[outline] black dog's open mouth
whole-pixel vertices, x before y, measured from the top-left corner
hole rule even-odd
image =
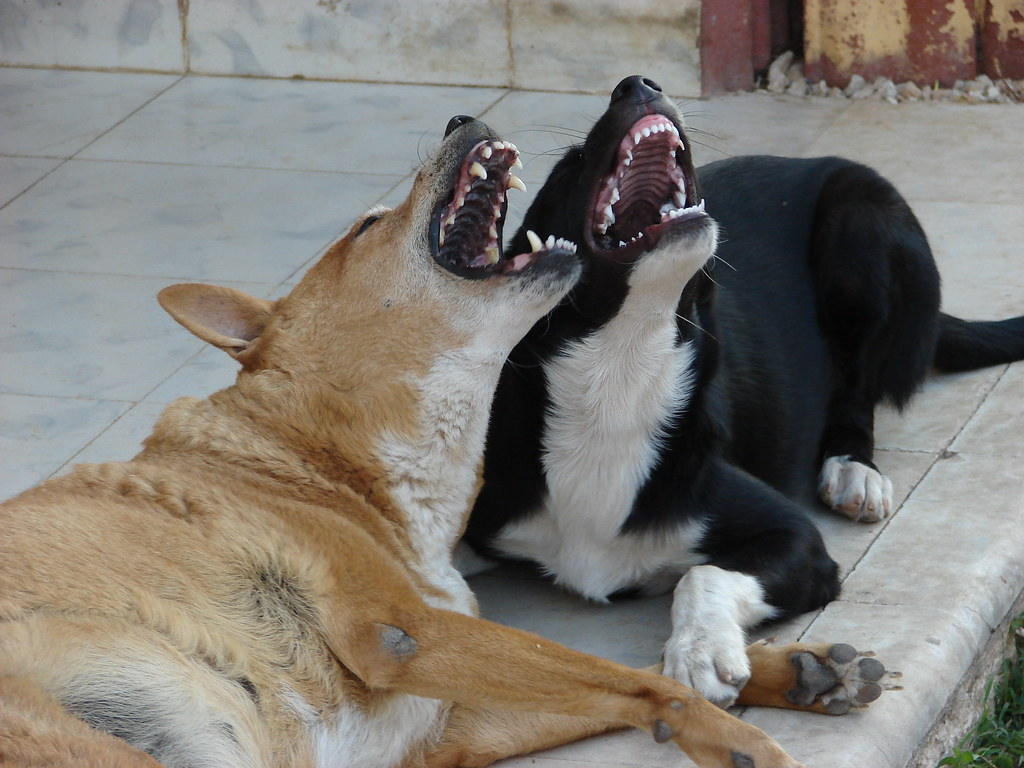
[[[599,181],[591,205],[585,234],[597,250],[624,256],[651,249],[666,231],[688,221],[705,217],[704,202],[696,199],[695,179],[680,133],[673,121],[661,114],[650,114],[638,120],[621,140],[613,158],[614,165],[610,173]]]
[[[576,252],[576,245],[568,241],[549,237],[545,243],[533,232],[527,233],[532,251],[505,258],[501,244],[506,192],[513,187],[525,192],[525,184],[510,171],[521,166],[518,149],[511,143],[499,140],[485,140],[476,144],[463,161],[458,171],[450,198],[441,204],[432,221],[431,243],[437,262],[454,273],[464,277],[476,278],[521,272],[544,255],[557,251]]]

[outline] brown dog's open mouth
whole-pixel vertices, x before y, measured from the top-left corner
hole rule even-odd
[[[617,146],[612,171],[598,183],[590,210],[585,234],[597,250],[624,256],[651,249],[665,232],[686,222],[706,216],[703,201],[697,201],[693,170],[677,127],[669,118],[659,114],[650,114],[635,122]]]
[[[505,257],[501,244],[506,191],[513,188],[526,192],[525,184],[510,171],[521,166],[518,149],[511,143],[499,140],[484,140],[475,145],[462,162],[455,180],[451,197],[441,205],[432,222],[431,238],[436,261],[447,269],[461,276],[475,278],[521,272],[543,256],[558,251],[576,252],[576,246],[570,241],[549,237],[545,243],[534,233],[529,233],[531,252]]]

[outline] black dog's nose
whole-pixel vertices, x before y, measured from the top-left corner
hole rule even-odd
[[[611,104],[625,99],[638,104],[650,102],[662,94],[662,89],[655,81],[640,75],[635,75],[623,79],[614,89],[611,96]]]
[[[444,133],[446,137],[458,128],[467,123],[472,122],[475,118],[465,115],[456,115],[448,123]]]

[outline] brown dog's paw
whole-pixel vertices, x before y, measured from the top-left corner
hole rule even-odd
[[[678,700],[668,702],[667,708],[662,710],[662,718],[657,719],[650,730],[656,741],[660,743],[671,739],[701,768],[803,768],[777,742],[760,729],[702,700],[704,707],[695,712]]]
[[[901,673],[886,670],[883,664],[874,658],[873,652],[859,652],[850,644],[839,643],[796,652],[791,657],[791,662],[797,671],[796,680],[797,686],[786,693],[786,698],[797,707],[812,708],[833,715],[844,715],[852,709],[865,707],[880,696],[884,690],[899,690],[901,686],[893,682],[901,677]]]

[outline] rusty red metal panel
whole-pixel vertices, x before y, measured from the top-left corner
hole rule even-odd
[[[805,51],[807,76],[813,79],[825,79],[832,85],[844,86],[853,74],[859,74],[870,80],[881,74],[897,81],[912,80],[920,83],[950,85],[956,80],[973,78],[976,73],[974,0],[818,0],[805,0]]]
[[[703,0],[701,8],[701,34],[700,38],[702,93],[706,95],[733,90],[750,90],[753,86],[753,52],[751,3],[761,0]]]
[[[766,69],[771,62],[772,54],[772,35],[773,31],[772,20],[773,13],[772,0],[750,0],[751,12],[752,68],[754,72]]]
[[[1024,79],[1024,0],[985,0],[980,26],[980,70],[992,78]]]

